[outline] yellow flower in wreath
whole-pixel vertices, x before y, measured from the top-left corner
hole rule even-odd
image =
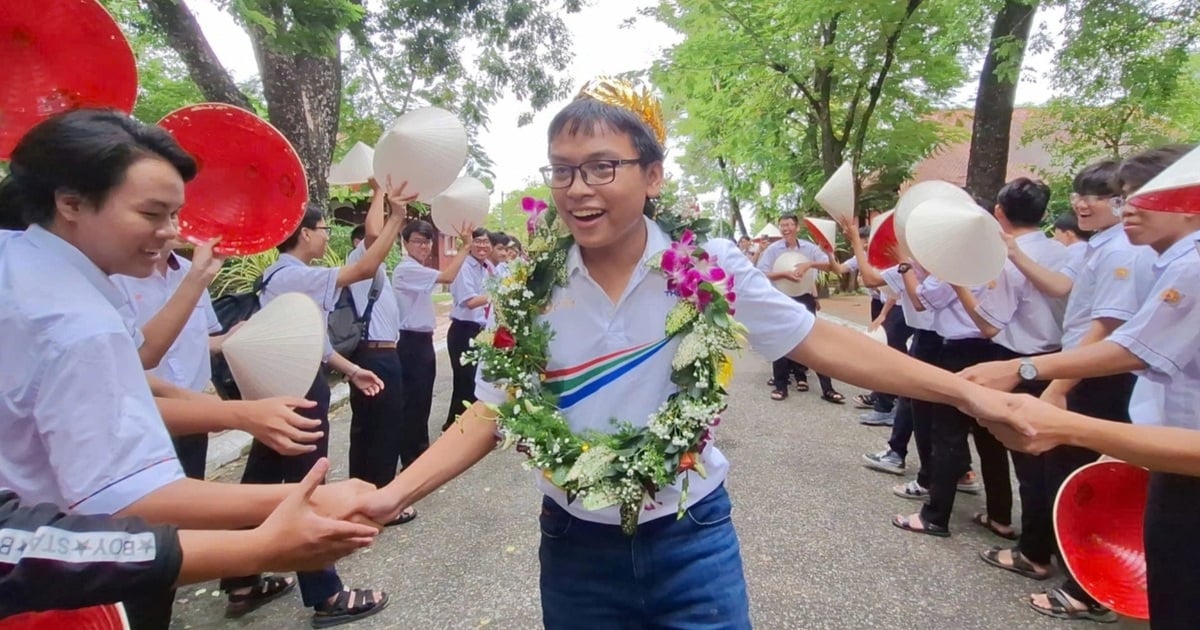
[[[727,388],[731,381],[734,372],[732,356],[726,355],[718,362],[717,382],[720,387]]]

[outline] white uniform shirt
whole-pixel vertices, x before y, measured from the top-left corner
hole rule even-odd
[[[325,349],[322,360],[327,362],[334,352],[328,337],[328,315],[336,306],[338,294],[337,279],[340,269],[307,265],[291,254],[280,254],[278,261],[264,272],[263,277],[269,280],[260,295],[260,304],[264,306],[277,297],[285,293],[297,292],[305,294],[315,301],[322,313],[325,333]]]
[[[853,256],[844,263],[846,267],[850,269],[851,274],[860,274],[860,265],[857,256]],[[887,299],[877,287],[867,287],[868,295],[873,299],[884,301]]]
[[[487,294],[487,282],[492,276],[493,272],[487,263],[481,262],[473,256],[468,256],[455,280],[450,284],[450,291],[454,305],[450,313],[450,318],[468,322],[474,322],[480,325],[487,325],[490,313],[490,304],[471,309],[466,307],[465,303],[472,298]]]
[[[1129,320],[1110,335],[1108,340],[1121,345],[1148,365],[1148,369],[1139,372],[1139,378],[1161,386],[1161,418],[1135,418],[1139,424],[1155,424],[1200,430],[1200,304],[1200,255],[1196,248],[1200,235],[1199,231],[1181,240],[1164,252],[1154,265],[1154,272],[1157,280],[1141,309]],[[1154,408],[1147,400],[1142,400],[1144,406],[1152,416]],[[1155,389],[1143,390],[1143,396]]]
[[[665,317],[680,299],[667,293],[665,277],[646,268],[644,263],[670,246],[670,238],[654,223],[647,219],[647,249],[616,306],[588,273],[577,246],[571,248],[567,261],[568,285],[554,290],[549,312],[541,317],[556,332],[549,345],[548,382],[580,380],[560,394],[560,404],[573,431],[612,431],[613,415],[636,426],[645,426],[649,418],[677,388],[670,380],[671,363],[681,339],[665,340]],[[735,281],[736,317],[747,329],[750,346],[771,361],[793,350],[808,334],[816,320],[804,307],[776,290],[729,239],[709,240],[703,246]],[[690,476],[687,506],[697,503],[720,485],[726,476],[729,462],[712,443],[700,455],[709,477]],[[578,502],[569,504],[564,493],[536,473],[537,486],[571,514],[585,520],[609,524],[621,523],[618,506],[592,512],[584,509]],[[661,508],[640,513],[640,522],[674,515],[682,486],[678,483],[655,494]],[[477,376],[477,396],[481,402],[499,404],[506,400],[506,394]]]
[[[1154,251],[1148,247],[1132,245],[1125,235],[1122,224],[1118,223],[1094,235],[1088,242],[1088,249],[1074,282],[1064,317],[1062,346],[1065,350],[1077,347],[1095,319],[1109,318],[1127,321],[1136,313],[1153,284]]]
[[[120,290],[80,250],[36,225],[23,232],[0,232],[0,376],[0,486],[12,489],[30,504],[49,502],[63,509],[85,514],[109,514],[119,512],[152,492],[183,477],[175,451],[149,389],[132,335],[132,315]]]
[[[400,312],[394,291],[389,290],[386,268],[382,263],[377,269],[375,278],[378,282],[379,294],[372,309],[371,319],[368,325],[368,341],[397,342],[400,328]],[[349,285],[359,317],[363,316],[369,300],[370,288],[373,280],[364,280]],[[347,257],[347,264],[358,262],[366,253],[365,243],[360,243]]]
[[[180,333],[157,366],[150,373],[174,385],[194,391],[203,391],[208,385],[211,378],[211,358],[209,350],[209,334],[221,332],[221,326],[213,307],[209,293],[204,291]],[[173,268],[169,263],[165,275],[156,271],[146,278],[115,275],[110,278],[122,292],[134,311],[136,325],[141,329],[163,308],[179,287],[191,266],[191,261],[171,253],[170,260],[178,264]]]
[[[933,329],[945,340],[981,339],[985,337],[970,316],[962,303],[958,298],[953,286],[930,275],[921,284],[918,290],[919,296],[933,312]],[[977,296],[980,289],[975,287],[971,292]]]
[[[432,297],[440,272],[421,264],[410,256],[405,256],[394,269],[392,279],[395,297],[400,313],[399,330],[432,333],[436,326],[436,314]]]
[[[880,273],[888,288],[897,295],[897,300],[903,311],[907,325],[911,328],[928,331],[934,331],[934,312],[927,303],[921,303],[925,310],[917,310],[916,306],[911,299],[905,287],[903,276],[898,270],[898,266],[894,266],[880,272]]]
[[[1064,263],[1059,272],[1067,275],[1073,282],[1076,277],[1083,266],[1083,262],[1088,249],[1088,245],[1087,241],[1079,241],[1067,247],[1067,255]]]
[[[1061,347],[1063,317],[1067,300],[1061,298],[1052,298],[1039,291],[1016,267],[1011,261],[1006,261],[1002,274],[995,282],[988,285],[978,294],[979,316],[1001,330],[992,340],[1019,355],[1033,355],[1055,351]],[[1038,230],[1016,237],[1016,243],[1022,251],[1041,266],[1054,271],[1060,270],[1067,261],[1067,248]]]
[[[817,264],[830,262],[828,255],[815,244],[807,240],[797,239],[797,245],[793,248],[787,247],[785,239],[781,239],[768,246],[758,260],[757,268],[764,273],[772,273],[774,264],[783,252],[792,251],[799,252],[812,262]],[[805,274],[810,279],[815,280],[817,273],[817,269],[811,269]]]

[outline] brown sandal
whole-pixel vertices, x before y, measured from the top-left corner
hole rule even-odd
[[[229,593],[225,613],[225,617],[229,619],[239,618],[285,595],[295,588],[297,582],[294,578],[272,575],[265,575],[260,578],[258,583],[253,586],[248,593],[239,594]]]
[[[374,591],[368,589],[340,590],[333,603],[323,603],[315,607],[311,622],[313,628],[326,628],[356,621],[373,615],[386,608],[389,602],[389,597],[386,593],[380,592],[381,598],[376,602]]]

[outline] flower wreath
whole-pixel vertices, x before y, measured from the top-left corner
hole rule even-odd
[[[545,312],[555,289],[566,284],[566,257],[574,241],[556,211],[541,200],[523,199],[530,239],[527,261],[512,262],[509,275],[489,287],[497,325],[477,336],[470,358],[479,362],[484,379],[508,392],[508,402],[493,406],[504,447],[513,446],[528,456],[525,467],[540,469],[544,477],[590,511],[619,504],[623,531],[630,536],[636,531],[641,508],[653,509],[655,493],[684,474],[678,512],[682,518],[687,497],[688,471],[706,476],[699,459],[726,405],[726,387],[732,375],[731,352],[742,347],[744,327],[734,319],[733,278],[698,244],[712,224],[692,206],[682,212],[658,211],[654,219],[674,241],[668,250],[651,257],[648,266],[666,277],[668,290],[680,298],[664,321],[667,338],[682,337],[672,361],[671,381],[679,388],[650,417],[644,428],[613,418],[614,431],[574,433],[557,404],[557,396],[543,387],[549,344],[555,332],[537,317]]]

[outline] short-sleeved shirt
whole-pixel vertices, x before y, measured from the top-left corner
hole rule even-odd
[[[36,225],[23,232],[0,232],[0,376],[0,487],[10,488],[31,503],[51,503],[63,509],[86,514],[116,513],[184,475],[144,374],[132,333],[132,314],[121,291],[79,249]]]
[[[1067,255],[1063,265],[1059,271],[1068,277],[1073,282],[1083,266],[1083,261],[1088,249],[1088,245],[1087,241],[1078,241],[1067,247]]]
[[[614,414],[636,426],[643,426],[677,388],[671,381],[671,363],[682,339],[664,337],[665,317],[680,299],[668,293],[665,277],[648,269],[645,263],[670,246],[671,240],[658,225],[646,219],[647,243],[643,256],[621,298],[615,305],[589,274],[576,245],[567,257],[567,285],[554,290],[548,312],[538,319],[549,324],[556,334],[550,342],[546,384],[560,395],[560,406],[574,432],[593,430],[611,433]],[[812,329],[815,319],[802,305],[777,291],[729,239],[708,240],[702,247],[735,279],[736,318],[747,328],[750,346],[771,361],[785,355],[801,343]],[[687,506],[700,501],[723,482],[729,464],[719,449],[711,445],[700,454],[708,479],[690,475]],[[581,519],[608,524],[620,523],[618,507],[588,512],[577,502],[569,504],[564,493],[537,473],[537,486],[566,510]],[[679,482],[655,494],[663,508],[641,512],[640,522],[673,515],[682,489]],[[507,394],[477,376],[478,400],[496,405],[506,400]]]
[[[436,326],[436,314],[432,297],[440,272],[435,269],[423,265],[410,256],[405,256],[394,269],[392,278],[394,293],[400,314],[399,330],[432,333]]]
[[[1066,299],[1050,297],[1039,291],[1017,268],[1011,261],[1006,261],[1003,271],[996,281],[985,286],[978,296],[980,316],[1001,331],[993,338],[994,342],[1018,354],[1033,355],[1055,351],[1061,347],[1062,335],[1062,320],[1066,304]],[[1016,242],[1019,248],[1036,263],[1045,268],[1056,271],[1060,270],[1066,262],[1067,248],[1038,230],[1017,237]]]
[[[797,239],[796,247],[788,247],[785,239],[781,239],[768,245],[759,258],[757,268],[764,273],[771,273],[778,258],[787,251],[799,252],[812,262],[817,264],[830,262],[827,254],[812,242],[802,239]],[[807,273],[808,278],[815,280],[817,273],[817,269],[810,269]]]
[[[1177,242],[1162,254],[1153,267],[1157,280],[1141,309],[1107,339],[1125,348],[1147,364],[1148,368],[1139,372],[1139,377],[1162,384],[1162,425],[1200,430],[1200,345],[1200,253],[1195,249],[1200,236],[1199,231]]]
[[[880,272],[880,273],[888,288],[897,295],[897,300],[901,307],[907,326],[919,330],[934,331],[934,312],[927,303],[922,303],[923,310],[918,310],[909,295],[904,283],[903,275],[898,271],[898,264]]]
[[[453,303],[450,315],[452,319],[486,325],[489,319],[490,309],[487,305],[474,308],[465,307],[466,302],[475,297],[487,294],[487,282],[493,276],[493,271],[487,263],[479,260],[473,256],[469,256],[464,263],[459,273],[449,287]]]
[[[933,276],[928,276],[920,285],[918,293],[923,301],[933,312],[933,330],[946,341],[984,338],[984,336],[959,299],[953,286]],[[981,288],[972,288],[972,293],[977,296]]]
[[[305,294],[316,302],[322,313],[326,333],[323,360],[327,362],[334,352],[327,335],[328,316],[336,306],[338,295],[337,278],[340,270],[335,268],[312,266],[306,264],[290,254],[280,254],[278,261],[267,269],[262,276],[268,281],[260,294],[260,304],[264,306],[282,294],[296,292]]]
[[[369,301],[370,288],[373,282],[378,282],[379,294],[372,308],[371,319],[368,325],[368,337],[369,341],[392,342],[397,341],[400,327],[400,312],[394,291],[389,290],[386,267],[382,263],[376,271],[375,280],[365,280],[354,283],[348,287],[352,294],[358,316],[362,317]],[[348,264],[358,261],[365,255],[366,249],[364,244],[360,243],[347,257]]]
[[[1153,285],[1153,266],[1156,255],[1149,247],[1132,245],[1124,233],[1122,224],[1118,223],[1094,235],[1088,242],[1088,249],[1074,282],[1064,317],[1062,348],[1067,349],[1077,347],[1095,319],[1105,318],[1127,321],[1136,313]]]
[[[211,359],[209,349],[209,334],[221,332],[221,328],[208,293],[204,290],[179,335],[158,364],[150,373],[174,385],[194,391],[204,391],[211,378]],[[189,260],[171,253],[165,274],[156,271],[146,278],[115,275],[110,278],[122,292],[134,311],[136,325],[141,329],[163,308],[178,289],[192,265]]]
[[[857,256],[853,256],[844,263],[852,274],[858,274],[860,271],[860,265]],[[881,291],[875,287],[867,287],[868,293],[871,298],[877,300],[881,300],[885,299]]]

